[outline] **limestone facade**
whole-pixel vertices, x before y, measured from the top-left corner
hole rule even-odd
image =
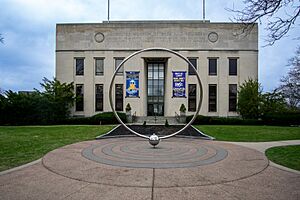
[[[100,112],[112,111],[109,104],[109,85],[115,69],[116,58],[124,58],[138,50],[153,47],[161,47],[174,50],[191,59],[196,59],[197,69],[202,82],[203,98],[200,114],[208,116],[238,116],[237,112],[229,106],[229,101],[235,101],[234,96],[230,96],[229,87],[233,84],[237,87],[249,78],[258,79],[258,28],[256,24],[248,35],[239,34],[241,30],[240,24],[234,23],[212,23],[208,21],[114,21],[108,22],[88,24],[57,24],[56,29],[56,78],[62,82],[74,82],[74,86],[83,85],[83,111],[76,111],[76,105],[72,110],[72,116],[90,116]],[[187,109],[187,116],[195,112],[189,110],[189,84],[196,84],[196,99],[198,103],[200,96],[200,88],[194,75],[189,75],[188,64],[180,58],[166,52],[148,52],[137,55],[124,64],[124,73],[116,77],[115,84],[123,84],[123,112],[128,102],[137,116],[149,116],[148,73],[147,68],[149,63],[162,63],[164,67],[163,89],[163,116],[175,116],[175,112],[179,113],[180,104],[184,104]],[[186,71],[186,98],[172,98],[173,84],[173,78],[172,71]],[[126,71],[139,71],[139,98],[125,98],[126,80]],[[103,84],[103,109],[96,111],[96,84]],[[83,59],[83,75],[76,75],[76,59]],[[103,73],[96,75],[96,59],[103,59]],[[209,74],[210,60],[216,60],[216,74]],[[216,96],[210,98],[209,91],[209,86],[216,86]],[[229,65],[232,60],[236,68],[236,73],[230,75]],[[215,110],[210,108],[211,100],[215,106]]]

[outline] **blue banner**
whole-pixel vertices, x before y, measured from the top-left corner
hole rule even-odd
[[[186,97],[185,94],[185,89],[186,85],[185,87],[186,72],[184,71],[173,71],[173,97]]]
[[[139,72],[127,71],[126,72],[126,97],[139,97]]]

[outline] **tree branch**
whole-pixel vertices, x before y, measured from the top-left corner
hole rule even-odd
[[[279,40],[288,33],[292,26],[294,26],[298,16],[300,15],[300,2],[292,0],[245,0],[246,7],[244,9],[240,10],[231,9],[227,9],[228,11],[236,13],[234,20],[242,23],[242,29],[241,33],[244,34],[244,33],[248,34],[252,29],[255,22],[259,21],[264,18],[268,20],[267,24],[266,29],[269,32],[266,39],[267,45],[272,45],[278,40]],[[292,10],[292,12],[281,12],[287,10],[285,9]]]
[[[3,39],[2,34],[0,34],[0,43],[4,43],[4,37]]]

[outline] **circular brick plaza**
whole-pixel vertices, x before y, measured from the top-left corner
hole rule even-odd
[[[142,168],[174,168],[193,167],[212,164],[225,159],[228,154],[226,150],[215,145],[210,145],[204,144],[200,145],[196,143],[192,143],[189,141],[183,141],[179,142],[173,141],[164,141],[155,148],[144,142],[128,141],[126,139],[108,142],[104,144],[102,143],[92,145],[86,148],[82,151],[82,155],[86,158],[93,161],[104,164],[123,167]]]
[[[57,149],[47,154],[43,159],[43,165],[51,171],[59,175],[73,179],[91,183],[98,183],[108,185],[132,187],[150,187],[153,174],[161,180],[155,182],[156,187],[180,187],[209,185],[229,182],[246,178],[259,173],[265,169],[268,165],[268,161],[264,155],[258,151],[235,145],[221,142],[201,140],[197,139],[185,139],[175,138],[161,141],[158,147],[154,148],[150,146],[147,140],[136,138],[114,138],[94,141],[88,141],[70,145]]]

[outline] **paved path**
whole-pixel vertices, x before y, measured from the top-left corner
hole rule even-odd
[[[41,161],[21,169],[0,176],[0,199],[108,199],[206,199],[300,199],[300,175],[296,173],[285,171],[269,164],[269,162],[262,152],[267,147],[279,144],[290,144],[286,142],[262,143],[236,143],[182,139],[178,138],[162,141],[157,149],[150,148],[147,141],[136,138],[116,138],[96,141],[90,141],[73,144],[54,150],[43,157]],[[298,144],[300,142],[292,141]]]
[[[250,148],[255,149],[263,153],[269,148],[279,146],[296,145],[300,145],[300,140],[289,140],[287,141],[282,141],[264,142],[229,142],[227,143],[235,144],[243,146]]]
[[[287,141],[283,141],[265,142],[229,142],[229,143],[247,147],[250,148],[255,149],[263,153],[265,153],[266,150],[272,147],[280,146],[295,145],[300,145],[300,140],[291,140]],[[271,161],[269,161],[271,166],[274,166],[280,169],[298,174],[300,175],[300,171],[294,170],[277,164]]]

